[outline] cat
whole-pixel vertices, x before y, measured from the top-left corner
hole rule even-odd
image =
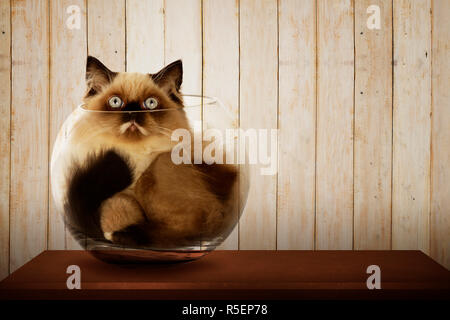
[[[237,179],[237,170],[231,165],[211,164],[174,164],[171,159],[171,149],[177,143],[171,140],[171,131],[181,128],[191,131],[184,109],[181,91],[183,72],[181,59],[171,63],[155,74],[119,72],[112,71],[96,58],[88,56],[86,66],[86,91],[83,108],[89,112],[80,112],[80,118],[70,131],[71,141],[66,163],[71,163],[62,180],[61,187],[66,191],[64,205],[66,224],[73,230],[84,233],[87,237],[109,241],[121,245],[146,246],[175,246],[197,244],[199,240],[212,239],[226,230],[230,222],[231,200]]]

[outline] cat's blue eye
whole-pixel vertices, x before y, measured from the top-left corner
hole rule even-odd
[[[155,98],[149,97],[151,98],[147,98],[144,102],[144,106],[146,109],[150,109],[150,110],[154,109],[158,106],[158,102]]]
[[[115,109],[120,108],[122,107],[123,103],[122,99],[116,96],[114,96],[109,99],[108,103],[110,107]]]

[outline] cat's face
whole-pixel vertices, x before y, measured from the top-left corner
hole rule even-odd
[[[181,61],[174,62],[155,74],[127,73],[120,73],[111,71],[94,57],[88,57],[86,75],[88,91],[84,99],[85,109],[104,112],[93,113],[99,126],[103,127],[103,132],[110,134],[118,139],[132,141],[140,140],[156,136],[168,136],[175,129],[188,127],[184,112],[180,90],[182,79],[182,66]]]

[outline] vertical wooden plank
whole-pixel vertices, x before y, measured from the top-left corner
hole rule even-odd
[[[11,86],[10,80],[11,72],[11,57],[10,52],[11,40],[10,17],[10,1],[0,1],[0,83],[2,84],[0,87],[0,182],[0,275],[0,280],[9,275],[9,238],[10,234],[9,225],[9,205],[10,183],[10,126]]]
[[[431,122],[430,118],[431,108],[431,33],[430,0],[402,0],[393,2],[394,54],[394,99],[393,122],[393,183],[392,206],[392,249],[419,249],[427,253],[429,252],[429,221],[430,199],[430,131]]]
[[[51,19],[50,42],[51,63],[50,66],[50,146],[52,151],[54,141],[59,130],[66,117],[80,104],[85,90],[85,70],[87,49],[86,28],[86,8],[84,0],[52,0],[50,4]],[[49,234],[48,245],[49,249],[81,249],[78,244],[65,229],[61,212],[57,212],[51,195],[50,193],[49,224]],[[67,21],[71,22],[70,17],[79,14],[79,28],[74,24],[67,25]]]
[[[353,137],[354,59],[353,4],[351,0],[339,1],[330,1],[318,0],[318,55],[317,114],[316,211],[316,249],[352,249],[353,227]]]
[[[171,0],[165,0],[165,63],[168,64],[181,58],[183,62],[183,79],[182,92],[192,94],[202,94],[202,33],[201,0],[187,0],[183,1]]]
[[[433,0],[432,53],[432,153],[431,157],[432,161],[432,182],[431,221],[431,247],[430,252],[432,257],[449,269],[450,269],[450,178],[450,95],[448,88],[450,81],[450,2],[446,0]]]
[[[280,0],[279,7],[279,149],[277,245],[277,249],[314,249],[315,191],[315,148],[316,76],[316,6],[314,1]]]
[[[260,1],[242,0],[240,4],[240,122],[242,129],[269,129],[277,128],[277,89],[278,85],[277,78],[278,57],[277,50],[278,27],[277,22],[277,2],[269,0]],[[251,183],[246,207],[239,224],[239,249],[276,249],[276,193],[277,179],[276,175],[261,175],[260,166],[252,165],[250,171],[250,179]]]
[[[94,56],[104,63],[109,68],[114,71],[125,71],[125,0],[110,1],[108,0],[88,0],[88,54]]]
[[[218,97],[230,113],[236,124],[239,120],[239,11],[238,2],[234,0],[203,0],[203,89],[204,95]],[[218,249],[229,249],[234,250],[238,249],[238,228],[237,226],[224,243]],[[206,111],[203,117],[207,117]]]
[[[127,71],[132,72],[146,72],[150,73],[158,71],[164,64],[164,0],[126,0],[126,39]]]
[[[11,135],[11,179],[10,212],[11,233],[10,242],[10,268],[12,272],[39,253],[47,248],[48,190],[48,139],[48,122],[49,88],[48,84],[49,74],[48,1],[12,1],[12,112]]]
[[[392,0],[364,0],[355,2],[355,111],[354,164],[354,249],[363,250],[386,250],[391,248],[391,181],[392,139]],[[380,7],[380,29],[374,29],[370,30],[367,26],[367,20],[375,12],[367,13],[367,8],[372,5]]]

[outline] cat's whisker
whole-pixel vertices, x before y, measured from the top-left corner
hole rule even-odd
[[[161,134],[167,137],[171,138],[171,135],[163,131],[158,131],[160,130],[156,131],[160,134]]]
[[[155,125],[152,126],[154,127],[161,130],[161,129],[166,131],[167,132],[171,133],[174,131],[168,128]]]

